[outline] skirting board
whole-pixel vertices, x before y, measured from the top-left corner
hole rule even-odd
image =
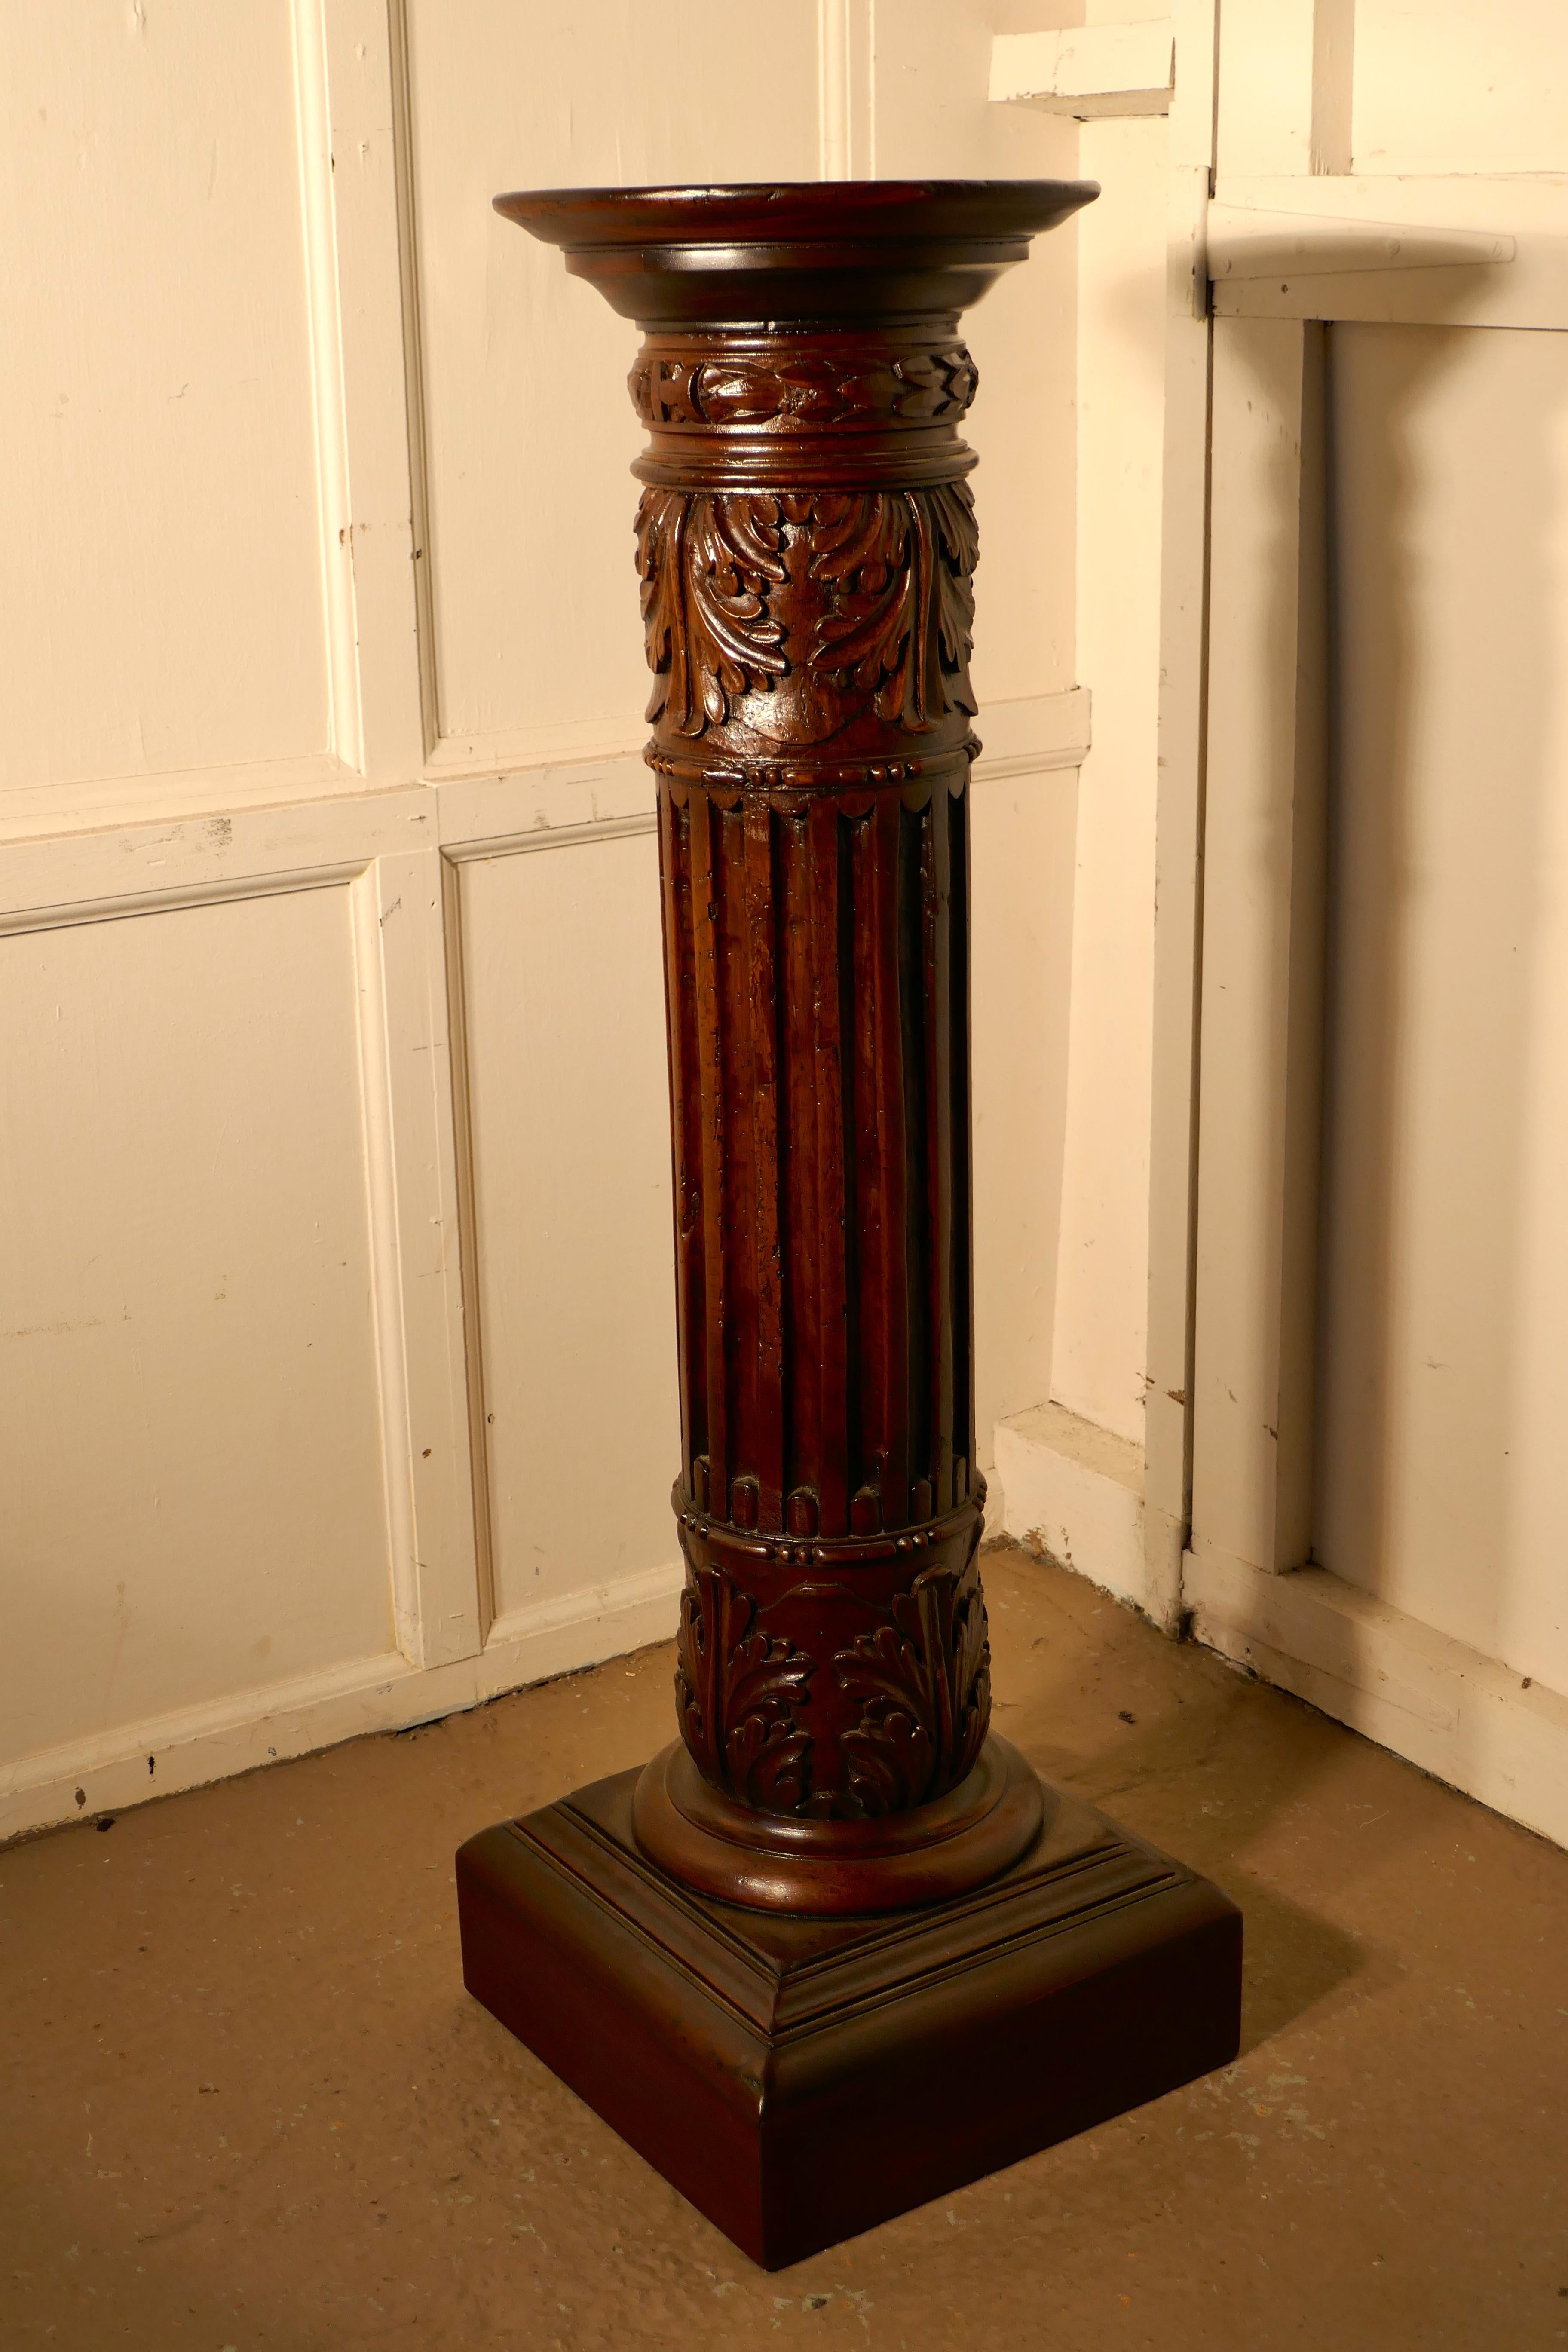
[[[479,1705],[510,1690],[584,1668],[673,1636],[684,1570],[671,1564],[514,1612],[495,1621],[484,1648],[471,1657],[421,1671],[395,1653],[353,1661],[117,1728],[106,1735],[57,1747],[0,1768],[0,1840],[136,1804],[374,1732],[398,1729]]]
[[[988,1524],[1095,1583],[1119,1599],[1144,1607],[1146,1591],[1142,1450],[1138,1445],[1075,1414],[1060,1404],[1047,1402],[997,1423],[994,1444],[1003,1507],[988,1513]]]
[[[1568,1700],[1318,1568],[1274,1576],[1202,1545],[1184,1556],[1184,1594],[1195,1638],[1494,1810],[1568,1847]]]

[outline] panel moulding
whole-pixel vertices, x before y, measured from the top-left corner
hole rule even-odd
[[[436,811],[430,796],[416,792],[232,811],[0,845],[0,931],[44,929],[351,881],[378,856],[406,849],[434,835]]]
[[[1145,1608],[1144,1465],[1142,1448],[1053,1402],[1026,1410],[997,1425],[994,1444],[1003,1514],[993,1526],[1122,1600]]]
[[[1568,1845],[1568,1698],[1420,1622],[1320,1568],[1271,1575],[1213,1547],[1200,1544],[1184,1556],[1184,1588],[1196,1639],[1459,1790],[1561,1844]]]
[[[229,766],[106,776],[70,783],[53,782],[8,788],[0,802],[0,858],[12,845],[50,842],[100,830],[121,833],[152,824],[172,824],[203,817],[219,817],[262,808],[317,803],[326,793],[348,799],[363,792],[363,778],[331,754],[323,751],[284,760],[247,761]]]
[[[0,1840],[82,1818],[111,1811],[365,1735],[401,1728],[480,1705],[512,1689],[574,1671],[673,1637],[683,1569],[668,1563],[626,1580],[517,1611],[498,1623],[482,1653],[420,1672],[395,1653],[342,1663],[279,1685],[258,1687],[0,1765]]]
[[[68,912],[100,898],[115,911],[133,898],[183,888],[182,875],[240,884],[268,871],[305,874],[313,865],[357,866],[378,856],[437,840],[453,856],[516,845],[553,829],[578,837],[641,815],[653,824],[654,786],[638,741],[595,751],[551,749],[533,737],[461,746],[461,757],[424,782],[366,789],[363,779],[331,756],[11,793],[0,816],[0,917],[49,902]],[[1088,687],[987,702],[978,717],[984,747],[974,771],[976,782],[1077,768],[1091,748],[1091,697]]]
[[[371,865],[356,878],[351,896],[356,977],[371,1266],[394,1626],[400,1653],[412,1667],[425,1664],[421,1631],[411,1469],[412,1443],[397,1225],[397,1201],[389,1059],[388,1018],[381,946],[382,905],[376,868]]]
[[[1079,768],[1088,757],[1092,743],[1090,688],[1077,685],[1057,692],[984,703],[975,722],[984,747],[973,771],[976,782]]]
[[[427,451],[414,157],[412,79],[406,0],[387,0],[388,41],[407,443],[418,693],[423,755],[427,761],[438,756],[441,748],[431,565]]]
[[[654,785],[642,760],[643,738],[596,744],[590,727],[444,740],[426,771],[441,795],[443,845],[528,832],[558,823],[579,824],[654,808]],[[977,780],[1078,767],[1088,755],[1091,740],[1091,695],[1087,686],[985,702],[976,722],[984,747],[973,771]]]
[[[1039,110],[1081,121],[1162,114],[1170,111],[1175,79],[1175,45],[1173,21],[1168,18],[1119,25],[1098,25],[994,37],[989,96],[993,102],[1022,103]]]
[[[324,0],[294,0],[293,21],[300,189],[316,446],[322,597],[327,646],[331,751],[346,768],[357,772],[363,768],[363,743],[357,653],[348,448],[332,175]]]
[[[468,1337],[465,1328],[459,1172],[454,1107],[442,860],[429,850],[377,859],[355,887],[353,902],[366,1148],[395,1619],[399,1644],[411,1664],[431,1668],[470,1654],[483,1643],[484,1612],[478,1561]]]
[[[493,1528],[487,1432],[488,1419],[484,1370],[484,1328],[478,1272],[479,1244],[476,1182],[461,866],[445,854],[440,862],[441,911],[449,1053],[450,1120],[454,1149],[454,1193],[460,1266],[462,1364],[466,1400],[469,1486],[478,1619],[481,1643],[489,1642],[496,1613]]]

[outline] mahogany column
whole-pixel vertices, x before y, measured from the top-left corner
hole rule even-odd
[[[644,1770],[471,1842],[458,1863],[468,1984],[760,2260],[785,2260],[1215,2062],[1234,2049],[1239,1921],[1219,1896],[1051,1791],[990,1728],[989,1652],[976,1555],[985,1489],[974,1467],[970,1160],[968,802],[974,516],[959,425],[976,388],[957,312],[1095,190],[1084,183],[866,184],[688,191],[564,192],[496,200],[647,331],[630,386],[649,436],[636,532],[659,804],[684,1460],[673,1496],[687,1570],[676,1682],[679,1738]],[[923,2092],[903,2117],[893,2078],[930,2075],[933,2023],[921,1992],[933,1934],[945,1955],[947,2097],[970,2110],[955,2142]],[[752,2019],[757,2048],[735,2060],[723,1959],[739,1951],[774,1991]],[[841,1996],[812,2027],[785,2027],[792,1959]],[[1064,2042],[1087,2025],[1107,2043],[1086,2085],[1064,2086]],[[1073,1984],[1041,2041],[1042,1992],[1069,1947]],[[983,2044],[1000,2069],[990,2115],[972,2112]],[[880,2021],[856,2032],[838,2013],[858,1983]],[[812,2096],[793,2104],[782,2084],[807,2042]],[[1021,2087],[1016,2063],[1031,2051],[1046,2073]],[[669,2078],[671,2035],[689,2062]]]

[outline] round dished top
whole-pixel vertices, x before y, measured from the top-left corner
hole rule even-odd
[[[784,326],[853,318],[868,321],[949,315],[981,298],[1002,270],[1025,258],[1030,237],[1058,225],[1100,193],[1092,181],[877,181],[686,187],[521,191],[494,198],[496,212],[564,251],[569,270],[595,284],[616,310],[647,325],[727,323]]]

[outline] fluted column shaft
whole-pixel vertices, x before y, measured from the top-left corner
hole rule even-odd
[[[683,1465],[675,1497],[688,1567],[679,1681],[682,1734],[701,1772],[722,1790],[769,1812],[854,1818],[921,1804],[963,1780],[984,1740],[990,1707],[984,1606],[974,1565],[984,1486],[974,1474],[970,1140],[968,772],[975,746],[968,672],[976,537],[958,422],[973,394],[975,374],[951,314],[908,327],[649,335],[630,382],[650,435],[637,530],[658,790],[672,1118]]]

